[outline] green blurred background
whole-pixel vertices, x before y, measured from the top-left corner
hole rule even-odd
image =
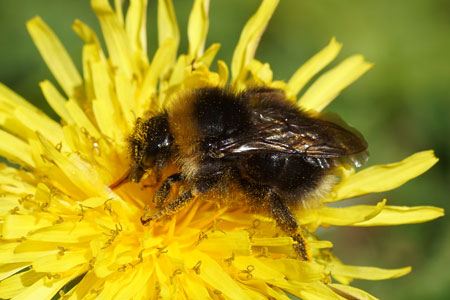
[[[365,197],[351,203],[375,203],[386,196],[390,205],[433,205],[450,209],[449,201],[450,104],[450,2],[446,0],[406,0],[390,1],[284,0],[278,7],[262,39],[256,58],[270,63],[276,79],[287,79],[302,63],[326,45],[334,35],[344,46],[337,62],[352,54],[361,53],[370,61],[375,63],[375,67],[341,94],[329,108],[359,129],[369,142],[371,157],[368,165],[396,162],[417,151],[434,149],[441,161],[426,174],[393,191]],[[346,263],[354,265],[371,265],[389,268],[396,268],[412,264],[414,272],[402,278],[380,282],[357,281],[352,284],[364,289],[382,299],[450,299],[450,221],[445,217],[430,223],[378,228],[334,228],[318,232],[322,238],[331,240],[335,244],[334,253]],[[45,79],[55,80],[46,67],[26,30],[25,21],[39,14],[58,35],[81,71],[81,41],[70,28],[75,17],[83,20],[99,32],[99,25],[87,1],[35,0],[0,1],[0,80],[17,92],[56,118],[41,94],[37,83]],[[207,43],[219,42],[223,45],[217,57],[229,63],[243,25],[259,5],[260,0],[212,0],[210,10],[211,24]],[[186,53],[186,25],[192,1],[174,1],[182,36],[181,52]],[[149,0],[150,56],[154,53],[156,42],[156,1]]]

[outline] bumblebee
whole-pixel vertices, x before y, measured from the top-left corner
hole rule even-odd
[[[266,211],[274,219],[279,227],[297,242],[294,247],[303,259],[308,259],[307,251],[295,217],[291,210],[300,206],[306,206],[322,191],[331,185],[334,170],[351,157],[356,164],[355,154],[366,152],[367,144],[360,134],[347,126],[328,121],[317,115],[300,110],[293,102],[287,99],[283,91],[264,87],[252,88],[237,93],[223,88],[209,87],[190,91],[175,99],[169,109],[150,117],[137,119],[134,130],[129,139],[131,164],[127,179],[136,183],[140,182],[144,174],[151,169],[158,178],[161,170],[170,164],[175,164],[179,171],[165,179],[159,187],[154,197],[157,209],[151,213],[147,212],[140,218],[143,225],[177,211],[197,196],[216,190],[223,192],[236,187],[246,195],[240,205],[248,205],[253,209]],[[175,183],[180,183],[183,188],[176,197],[169,197]]]

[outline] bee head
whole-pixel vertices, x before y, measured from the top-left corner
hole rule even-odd
[[[131,162],[131,169],[129,175],[129,179],[133,182],[139,182],[147,170],[155,166],[155,164],[161,164],[162,160],[167,157],[173,138],[169,130],[169,125],[166,114],[162,114],[145,120],[138,118],[133,132],[129,139]]]

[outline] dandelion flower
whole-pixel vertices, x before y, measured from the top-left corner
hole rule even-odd
[[[293,258],[292,238],[283,234],[270,218],[226,207],[217,207],[208,199],[195,201],[163,222],[144,227],[139,220],[154,191],[136,184],[126,184],[114,190],[108,187],[130,167],[126,140],[137,118],[149,109],[161,107],[176,92],[206,86],[231,86],[237,90],[259,84],[284,90],[294,102],[301,90],[302,94],[297,103],[302,108],[319,111],[325,108],[340,92],[372,67],[361,55],[352,56],[322,75],[303,92],[305,85],[337,56],[341,46],[335,39],[298,69],[288,82],[274,81],[269,64],[258,61],[254,57],[259,40],[277,4],[278,0],[265,0],[244,27],[231,62],[231,74],[225,62],[217,60],[218,72],[209,70],[220,45],[216,43],[205,48],[208,20],[209,0],[195,0],[188,24],[189,51],[177,56],[179,32],[171,0],[158,0],[158,49],[152,58],[147,57],[146,30],[146,1],[131,0],[125,13],[117,0],[114,10],[107,0],[92,0],[92,6],[99,19],[107,50],[103,50],[96,34],[83,22],[76,20],[72,27],[85,43],[82,54],[83,76],[77,70],[60,41],[38,16],[27,23],[27,27],[36,45],[63,92],[47,80],[39,83],[45,98],[61,119],[61,124],[54,121],[5,86],[0,84],[0,154],[21,168],[4,164],[0,165],[0,299],[51,299],[57,295],[65,299],[288,299],[286,292],[305,299],[375,299],[365,292],[348,285],[354,278],[376,280],[399,277],[409,272],[410,268],[386,269],[345,265],[332,255],[330,242],[320,240],[312,234],[319,226],[377,226],[424,222],[442,216],[443,210],[432,207],[389,207],[384,199],[374,206],[364,205],[336,208],[325,204],[372,193],[393,189],[428,170],[437,160],[431,151],[417,153],[398,163],[371,167],[361,171],[342,170],[341,180],[322,201],[322,206],[297,212],[298,221],[304,230],[311,257],[310,262]]]

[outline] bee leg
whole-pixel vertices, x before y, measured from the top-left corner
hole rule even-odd
[[[294,216],[290,210],[278,195],[271,191],[267,193],[268,195],[270,211],[278,226],[285,232],[291,236],[296,243],[292,246],[302,260],[309,261],[311,260],[309,250],[306,242],[304,237],[299,231],[299,227],[297,222]]]
[[[153,202],[156,202],[156,206],[157,208],[161,208],[169,196],[173,184],[182,180],[181,175],[181,173],[177,173],[168,177],[162,184],[157,191],[153,199]]]
[[[164,206],[157,211],[151,215],[149,217],[146,212],[141,218],[141,223],[144,225],[148,225],[149,222],[171,214],[174,213],[184,206],[188,203],[193,199],[195,195],[191,189],[188,189],[174,199],[165,204]]]

